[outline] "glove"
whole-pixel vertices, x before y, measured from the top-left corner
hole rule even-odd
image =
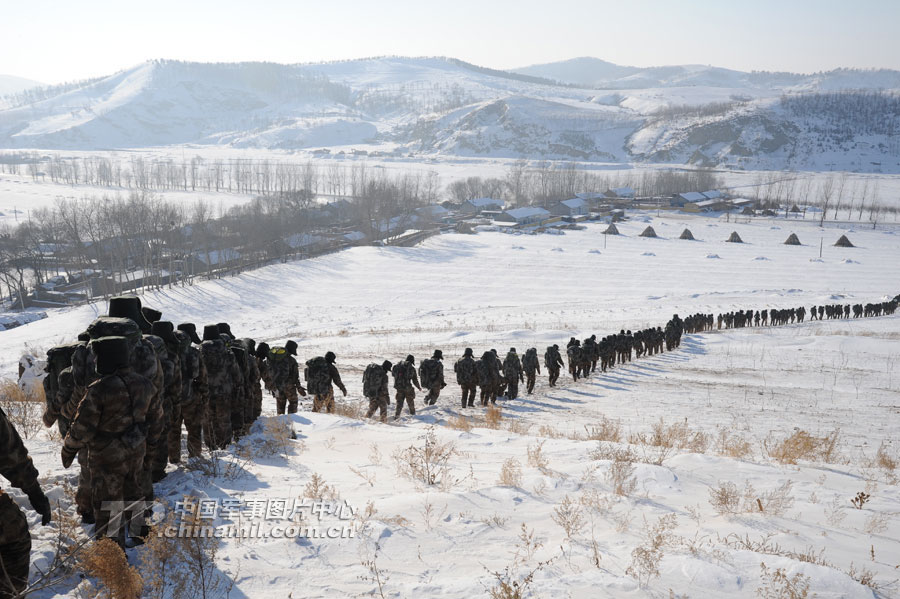
[[[37,484],[36,482],[33,487],[26,491],[29,501],[36,512],[42,516],[41,523],[45,526],[50,523],[52,514],[49,500]]]
[[[347,395],[347,391],[345,387],[341,387],[342,394],[346,397]]]
[[[301,396],[306,397],[307,395],[307,394],[306,390],[302,387],[298,387],[299,392]]]
[[[445,382],[441,384],[441,387],[442,389],[446,387],[448,385]]]
[[[62,463],[65,468],[69,468],[73,462],[77,454],[77,450],[64,445],[61,452]]]
[[[45,410],[42,416],[42,421],[45,427],[51,427],[55,423],[57,419],[57,415],[49,411],[51,410]]]

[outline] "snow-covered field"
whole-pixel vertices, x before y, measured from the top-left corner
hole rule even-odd
[[[900,426],[896,358],[900,318],[892,317],[706,333],[686,338],[680,350],[644,359],[583,381],[551,389],[542,375],[533,396],[504,401],[499,428],[487,428],[481,408],[467,410],[472,430],[449,427],[460,413],[453,374],[437,405],[390,425],[310,412],[307,400],[290,420],[299,440],[289,442],[285,454],[244,462],[242,477],[212,477],[174,466],[156,493],[170,503],[189,493],[215,499],[293,500],[303,495],[315,472],[357,511],[358,533],[351,539],[231,539],[221,541],[217,569],[237,578],[230,597],[321,597],[380,596],[371,565],[374,560],[386,597],[484,597],[497,583],[493,571],[518,581],[537,568],[525,597],[754,596],[764,582],[760,564],[804,577],[816,597],[873,597],[872,589],[855,581],[871,571],[883,597],[896,596],[900,548],[900,493],[895,474],[871,462],[880,446],[896,457]],[[348,388],[347,408],[361,403],[361,372],[367,363],[444,349],[446,371],[463,349],[543,348],[570,338],[663,324],[673,314],[882,301],[900,293],[900,229],[821,229],[807,222],[764,221],[741,225],[701,216],[645,214],[619,225],[622,236],[604,238],[597,223],[561,236],[491,233],[437,236],[414,248],[355,248],[332,256],[263,268],[243,275],[147,294],[143,301],[176,322],[229,322],[236,334],[274,343],[297,339],[301,361],[333,349]],[[0,334],[0,370],[12,377],[21,352],[72,340],[105,306],[101,304],[53,311],[46,318]],[[424,485],[398,474],[394,453],[412,445],[421,447],[431,427],[438,441],[455,444],[443,485]],[[799,429],[820,438],[840,428],[835,457],[784,466],[768,456],[773,446]],[[27,441],[51,498],[72,509],[60,483],[76,475],[59,467],[57,442],[38,438]],[[690,447],[662,453],[647,442],[658,422],[680,425]],[[734,514],[719,514],[710,502],[710,491],[729,481],[747,498]],[[610,473],[628,449],[633,453],[635,487],[625,495],[614,494]],[[50,559],[55,530],[34,526],[37,566]],[[641,547],[658,563],[659,577],[640,565]],[[849,500],[862,490],[872,497],[859,511]],[[589,440],[586,432],[612,439],[618,426],[620,445]],[[525,547],[520,538],[523,524],[540,546]],[[645,532],[667,519],[655,546]],[[831,247],[844,232],[857,248]],[[637,237],[649,223],[662,239]],[[258,445],[266,435],[259,429],[243,442]],[[804,246],[781,245],[795,231]],[[677,239],[686,226],[699,241]],[[735,230],[746,244],[723,242]],[[568,536],[558,521],[576,522]],[[275,403],[267,395],[264,410],[271,415]],[[142,548],[128,552],[136,564]],[[505,461],[509,475],[499,482]]]

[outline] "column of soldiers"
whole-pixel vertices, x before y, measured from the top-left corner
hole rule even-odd
[[[275,348],[248,338],[235,339],[227,322],[204,326],[201,339],[194,324],[164,321],[160,312],[141,305],[138,297],[124,296],[110,299],[108,316],[98,318],[71,344],[49,349],[44,384],[47,404],[43,419],[45,426],[57,425],[64,440],[60,458],[67,469],[77,458],[80,469],[75,503],[84,523],[94,525],[94,536],[111,536],[121,545],[142,542],[148,533],[143,507],[154,498],[153,484],[166,476],[166,465],[181,462],[183,428],[189,458],[200,457],[204,443],[209,450],[222,449],[245,434],[262,410],[262,385],[274,395],[278,414],[297,412],[299,396],[313,395],[312,411],[334,412],[334,385],[346,395],[333,351],[306,361],[304,371],[305,388],[300,382],[295,341]],[[682,320],[675,314],[665,326],[584,339],[571,338],[567,346],[568,370],[575,381],[596,371],[599,362],[601,373],[633,359],[679,348],[683,334],[724,328],[789,324],[805,321],[805,307],[787,309],[741,310],[718,315],[696,314]],[[485,351],[477,361],[471,347],[452,366],[461,390],[461,408],[473,407],[478,389],[482,407],[495,403],[498,397],[517,398],[519,382],[525,382],[527,394],[533,393],[540,365],[536,348],[529,348],[521,359],[512,347],[501,362],[496,350]],[[394,380],[397,419],[405,406],[415,415],[415,389],[426,391],[425,404],[435,405],[445,384],[441,350],[437,350],[416,369],[414,355],[395,363],[369,364],[363,375],[363,393],[369,400],[368,417],[387,418],[390,375]],[[0,491],[0,517],[5,524],[0,531],[0,555],[9,578],[0,581],[0,598],[15,595],[27,581],[30,538],[21,511]],[[18,435],[0,410],[0,473],[25,492],[46,525],[51,516],[49,503],[37,483],[37,474]],[[865,317],[895,314],[900,296],[889,301],[869,304],[813,306],[809,311],[811,319]],[[543,354],[550,387],[556,386],[564,361],[558,345],[550,345]],[[105,501],[125,506],[119,515],[103,508]]]

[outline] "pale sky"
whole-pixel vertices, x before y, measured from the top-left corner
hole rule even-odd
[[[487,67],[504,69],[589,55],[623,65],[706,64],[736,69],[808,72],[844,67],[900,69],[900,0],[541,0],[390,0],[142,0],[3,0],[0,10],[0,73],[53,83],[111,74],[149,59],[162,58],[209,62],[264,61],[287,63],[327,61],[386,55],[454,57]]]

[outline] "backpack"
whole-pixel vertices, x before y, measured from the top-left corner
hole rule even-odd
[[[440,365],[437,360],[429,358],[422,361],[419,368],[419,372],[420,384],[424,387],[429,388],[438,383],[440,376]]]
[[[394,378],[394,389],[405,389],[411,385],[411,378],[409,375],[408,368],[413,366],[405,361],[401,361],[394,365],[392,369],[392,373]]]
[[[580,362],[582,355],[582,348],[576,345],[572,345],[567,349],[567,353],[570,363],[576,363]]]
[[[476,370],[478,377],[478,382],[479,386],[483,387],[492,383],[491,369],[490,365],[482,358],[476,362]]]
[[[470,357],[464,357],[457,361],[454,368],[456,375],[457,383],[461,385],[470,385],[476,383],[476,361]]]
[[[316,395],[327,394],[331,387],[331,376],[329,364],[324,357],[319,356],[306,361],[306,373],[307,388],[308,392]]]
[[[363,392],[366,397],[372,398],[377,396],[381,388],[387,384],[387,374],[381,365],[372,363],[367,366],[363,375]]]
[[[522,364],[525,369],[533,372],[538,366],[537,349],[530,349],[526,351],[526,352],[522,360]]]

